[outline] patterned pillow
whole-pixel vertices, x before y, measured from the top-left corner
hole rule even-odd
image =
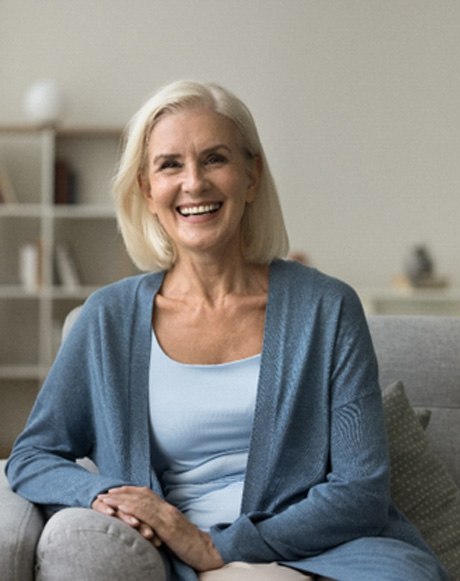
[[[401,382],[397,382],[384,390],[383,399],[388,434],[391,463],[391,492],[396,505],[420,531],[427,542],[433,549],[449,571],[453,578],[457,578],[460,571],[460,491],[442,463],[433,453],[418,417],[410,405]]]
[[[431,411],[427,409],[415,409],[415,414],[423,429],[426,430],[429,424],[431,417]]]

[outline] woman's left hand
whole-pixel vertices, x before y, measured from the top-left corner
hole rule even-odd
[[[147,487],[124,486],[108,490],[108,493],[99,495],[98,498],[108,506],[134,516],[151,527],[158,538],[164,543],[183,561],[198,571],[205,571],[222,567],[224,563],[219,553],[212,543],[211,537],[186,519],[184,515],[175,507],[162,499]]]

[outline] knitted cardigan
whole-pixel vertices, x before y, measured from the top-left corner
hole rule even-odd
[[[224,561],[283,562],[302,570],[343,579],[381,578],[382,566],[398,566],[398,555],[414,554],[424,567],[432,566],[430,580],[446,578],[414,528],[395,510],[389,497],[389,463],[376,359],[362,308],[354,292],[346,284],[294,262],[276,261],[270,266],[269,291],[258,391],[240,517],[232,524],[218,524],[211,529],[212,538]],[[147,486],[163,496],[160,480],[151,464],[148,406],[148,389],[152,310],[164,273],[156,273],[129,278],[96,291],[87,301],[72,330],[62,346],[34,406],[26,428],[16,442],[6,470],[13,489],[31,501],[55,510],[69,506],[89,507],[98,493],[123,484]],[[196,580],[194,571],[172,557],[172,580]],[[76,458],[91,457],[100,471],[93,475],[74,462]],[[359,559],[376,564],[363,577]]]

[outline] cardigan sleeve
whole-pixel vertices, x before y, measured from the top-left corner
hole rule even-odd
[[[88,507],[97,494],[109,488],[130,483],[117,472],[116,463],[112,457],[111,443],[115,446],[110,428],[105,433],[105,437],[96,438],[97,425],[110,425],[110,411],[105,404],[110,404],[110,397],[104,396],[109,378],[105,372],[104,359],[104,331],[96,301],[91,300],[85,306],[69,336],[65,340],[37,398],[26,426],[16,442],[6,468],[6,473],[12,489],[32,502],[54,509],[67,506],[79,506]],[[112,471],[104,470],[104,475],[90,472],[76,463],[76,459],[87,456],[94,458],[95,454],[101,457],[106,456],[107,464],[113,464]]]
[[[330,371],[330,404],[329,415],[330,429],[329,457],[324,479],[310,486],[306,484],[304,494],[279,512],[249,512],[242,515],[232,524],[215,526],[211,530],[212,539],[225,562],[238,560],[251,562],[294,561],[314,555],[334,546],[359,537],[379,535],[387,523],[389,504],[389,464],[381,395],[377,380],[377,365],[366,322],[359,304],[353,297],[340,316],[334,332],[332,365]],[[296,479],[301,477],[300,465],[302,461],[299,456],[299,465],[287,467]]]

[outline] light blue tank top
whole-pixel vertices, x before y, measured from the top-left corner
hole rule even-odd
[[[159,468],[167,500],[181,510],[189,520],[205,531],[215,524],[233,522],[239,514],[253,420],[260,364],[260,355],[229,363],[213,365],[198,365],[184,364],[173,360],[164,353],[153,332],[150,364],[149,387],[150,420],[155,468]]]

